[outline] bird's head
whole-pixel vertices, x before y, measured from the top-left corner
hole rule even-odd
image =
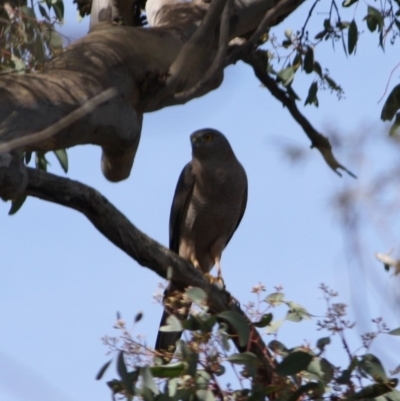
[[[216,157],[221,160],[225,158],[234,156],[232,149],[226,137],[220,132],[216,130],[207,128],[195,131],[190,136],[193,157],[200,159],[207,159]]]

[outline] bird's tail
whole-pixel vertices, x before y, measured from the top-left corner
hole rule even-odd
[[[167,319],[172,314],[182,321],[187,319],[191,304],[182,299],[182,293],[169,286],[165,291],[164,298],[165,308],[160,323],[160,327],[167,325]],[[167,363],[171,360],[176,349],[176,343],[180,338],[182,334],[182,331],[165,332],[166,331],[158,331],[155,347],[155,350],[158,351],[164,362]]]

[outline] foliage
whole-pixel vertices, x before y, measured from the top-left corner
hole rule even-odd
[[[388,42],[393,45],[400,34],[400,0],[391,0],[380,3],[379,7],[369,5],[365,7],[358,4],[358,0],[344,0],[340,9],[335,0],[322,2],[316,0],[309,9],[308,15],[302,27],[295,31],[287,29],[284,34],[284,38],[280,39],[271,33],[265,39],[265,43],[262,47],[267,69],[287,92],[288,96],[296,100],[302,99],[294,90],[295,79],[299,70],[313,77],[303,105],[312,105],[319,107],[318,90],[328,90],[336,94],[339,100],[344,96],[344,90],[330,75],[329,70],[322,67],[323,63],[316,59],[316,49],[325,43],[331,43],[333,49],[340,43],[346,56],[355,55],[358,44],[364,34],[363,27],[367,28],[370,32],[378,36],[378,44],[384,50]],[[396,85],[388,96],[382,110],[381,117],[382,121],[395,119],[391,131],[392,135],[400,125],[400,113],[397,113],[400,108],[400,85]],[[322,30],[315,32],[311,32],[306,28],[313,17],[321,20]],[[324,18],[314,15],[317,8],[320,14],[328,15]]]
[[[302,344],[289,348],[278,340],[278,330],[283,322],[298,322],[312,317],[302,306],[287,300],[281,288],[265,297],[265,288],[261,283],[251,290],[256,296],[256,302],[250,302],[245,306],[254,326],[264,330],[264,335],[271,335],[275,338],[268,343],[268,349],[274,355],[275,377],[272,384],[267,387],[260,386],[257,370],[258,358],[250,352],[237,353],[232,350],[226,324],[232,324],[243,340],[250,341],[249,331],[232,311],[216,316],[210,315],[204,300],[199,302],[197,296],[190,299],[197,304],[197,309],[192,311],[188,320],[179,323],[188,335],[178,343],[178,351],[173,362],[162,366],[160,356],[147,346],[141,336],[133,336],[118,313],[115,327],[121,334],[117,337],[104,337],[103,341],[116,357],[116,367],[119,378],[107,382],[113,394],[123,395],[127,399],[138,398],[148,400],[206,400],[211,401],[215,399],[250,400],[278,399],[287,401],[319,399],[340,399],[388,401],[400,400],[400,392],[395,389],[398,380],[389,376],[377,356],[371,354],[369,350],[374,339],[379,335],[398,335],[399,329],[390,331],[380,318],[373,320],[377,331],[361,335],[362,347],[352,352],[346,338],[346,331],[353,329],[355,325],[346,319],[346,305],[333,302],[338,294],[324,285],[320,286],[327,308],[325,316],[317,321],[317,330],[324,330],[327,334],[315,341],[315,346]],[[349,361],[342,367],[335,366],[328,360],[329,346],[333,336],[338,336],[344,348],[344,358]],[[273,320],[271,309],[287,306],[286,317],[278,322]],[[111,363],[111,359],[100,370],[96,378],[101,379]],[[164,330],[177,330],[176,326],[167,325]],[[134,320],[134,328],[142,317],[141,313]]]
[[[56,55],[63,47],[63,38],[56,30],[56,25],[63,23],[64,13],[64,5],[63,0],[43,0],[28,7],[24,1],[18,1],[14,3],[5,3],[0,10],[0,74],[14,73],[21,74],[28,72],[39,71],[44,67],[44,63]],[[43,152],[35,152],[35,162],[36,168],[46,171],[49,163]],[[62,149],[54,152],[63,170],[67,173],[68,167],[67,152]],[[21,207],[26,199],[25,195],[13,200],[8,215],[14,215]],[[26,152],[24,156],[25,163],[29,164],[33,152]],[[36,17],[39,11],[41,18]]]

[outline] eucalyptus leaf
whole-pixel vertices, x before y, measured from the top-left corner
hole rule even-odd
[[[242,315],[237,312],[233,311],[225,311],[218,314],[217,317],[225,320],[231,324],[239,337],[239,344],[244,347],[248,344],[250,333],[250,329],[248,321]]]
[[[308,74],[313,72],[314,60],[314,51],[312,47],[308,45],[304,60],[303,66],[306,73]]]
[[[112,359],[111,359],[103,365],[97,374],[95,378],[96,380],[100,380],[103,376],[106,371],[110,365],[112,361]]]
[[[271,323],[273,316],[271,313],[267,313],[269,314],[264,314],[260,319],[259,321],[253,323],[254,326],[259,328],[263,328],[267,326]]]
[[[310,87],[308,93],[307,97],[305,101],[304,105],[311,104],[309,105],[314,104],[317,108],[319,104],[317,96],[318,88],[318,84],[317,82],[313,82]]]
[[[388,120],[392,120],[396,113],[400,108],[400,84],[394,87],[390,93],[382,109],[381,115],[381,119],[384,121]]]
[[[268,348],[275,353],[281,356],[287,356],[289,353],[289,349],[282,343],[277,340],[273,340],[268,344]]]
[[[349,54],[352,54],[355,50],[358,38],[358,30],[357,25],[354,19],[353,19],[350,24],[349,28],[348,37],[348,50]]]
[[[166,332],[173,332],[182,331],[183,329],[182,323],[180,321],[176,316],[172,315],[170,315],[167,319],[166,323],[168,324],[166,325],[162,326],[158,329],[161,331]]]
[[[23,195],[11,201],[11,207],[8,213],[8,215],[13,215],[17,213],[24,203],[27,197],[26,195]]]
[[[149,389],[152,393],[156,395],[160,393],[158,387],[155,382],[153,376],[149,367],[145,365],[145,367],[140,368],[140,376],[142,380],[143,386],[144,386]]]
[[[265,299],[265,303],[266,302],[272,306],[277,306],[283,303],[284,297],[285,297],[284,293],[278,292],[277,292],[269,294]]]
[[[166,364],[168,365],[152,366],[151,365],[150,370],[153,376],[153,377],[164,378],[174,378],[180,376],[184,371],[186,367],[184,363],[180,362],[175,362],[177,363]]]
[[[276,366],[276,371],[279,375],[284,376],[289,376],[294,375],[302,371],[306,370],[308,366],[313,358],[313,356],[305,352],[299,351],[291,353],[283,359],[283,361]]]
[[[202,307],[204,302],[207,298],[207,293],[206,295],[205,291],[200,288],[195,287],[191,287],[185,291],[185,293],[188,297],[190,299],[196,304]]]
[[[360,370],[367,374],[374,379],[374,381],[379,383],[384,382],[388,380],[388,378],[382,364],[378,358],[374,355],[369,353],[362,356],[359,362],[359,366]]]
[[[388,334],[398,336],[400,335],[400,328],[395,328],[397,329],[394,329],[388,332]],[[396,117],[397,119],[397,116]]]
[[[68,158],[67,153],[65,149],[58,149],[60,150],[55,150],[54,153],[58,160],[64,172],[67,173],[68,171]]]

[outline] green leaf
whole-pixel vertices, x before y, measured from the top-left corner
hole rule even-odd
[[[361,389],[361,390],[354,394],[352,398],[357,400],[358,399],[373,399],[377,397],[379,397],[392,391],[391,387],[390,387],[385,383],[378,383],[380,384],[375,384],[367,386]],[[382,397],[382,401],[387,400],[387,398],[386,397]]]
[[[140,313],[137,313],[134,319],[134,323],[138,323],[143,317],[143,313],[142,312],[138,312]]]
[[[364,372],[373,378],[375,382],[379,383],[384,382],[388,380],[388,378],[382,365],[380,361],[377,357],[372,354],[366,354],[361,357],[359,362],[359,366],[360,370]]]
[[[239,337],[239,344],[244,347],[248,344],[250,332],[250,329],[248,321],[242,315],[237,312],[233,311],[225,311],[218,314],[217,317],[225,320],[231,324]]]
[[[284,320],[280,319],[281,320],[278,320],[271,322],[269,326],[267,326],[266,331],[266,333],[271,334],[276,333],[282,324],[283,324]]]
[[[53,8],[57,18],[61,21],[63,20],[64,16],[64,6],[63,1],[59,0],[55,2],[52,5]]]
[[[211,374],[206,371],[202,369],[201,369],[196,372],[195,382],[198,389],[208,389],[211,378]]]
[[[282,343],[276,340],[272,340],[268,345],[268,349],[269,348],[275,353],[281,356],[287,356],[289,353],[289,349]]]
[[[343,0],[342,6],[345,7],[349,7],[353,4],[357,2],[359,0],[345,0],[344,2]]]
[[[111,359],[103,365],[97,374],[95,378],[96,380],[100,380],[103,376],[106,371],[110,365],[112,361],[112,359]]]
[[[317,108],[319,104],[317,96],[316,97],[318,90],[318,84],[317,82],[313,82],[310,87],[308,93],[307,97],[305,101],[304,105],[311,104],[309,105],[314,104]]]
[[[283,301],[285,296],[284,293],[278,292],[277,292],[269,294],[265,299],[265,303],[266,302],[272,306],[277,306],[281,304],[282,304]]]
[[[328,84],[330,88],[330,89],[335,90],[341,90],[340,86],[336,84],[336,82],[326,74],[325,73],[324,78]]]
[[[196,397],[201,401],[215,401],[215,399],[214,395],[210,389],[201,389],[196,391]]]
[[[290,85],[294,78],[294,68],[291,66],[283,69],[277,74],[280,79],[281,80],[283,85],[286,86]]]
[[[207,299],[207,295],[203,289],[195,287],[191,287],[185,291],[185,293],[189,298],[193,302],[199,306],[204,307],[203,302]]]
[[[398,329],[394,329],[388,332],[388,334],[398,336],[400,335],[400,328],[396,328]]]
[[[323,25],[325,29],[326,30],[328,31],[332,29],[332,27],[331,22],[329,18],[325,18],[327,19],[324,19]]]
[[[313,358],[313,356],[307,353],[300,351],[298,351],[291,353],[286,357],[285,357],[281,363],[277,365],[276,369],[276,373],[282,376],[287,376],[294,375],[302,371],[307,369],[308,366]]]
[[[49,164],[43,152],[36,152],[35,155],[35,160],[36,168],[40,170],[47,171],[47,165]]]
[[[242,353],[238,353],[230,355],[226,360],[234,364],[247,365],[251,365],[255,366],[258,362],[257,358],[253,353],[249,352],[246,352]]]
[[[314,72],[315,72],[321,77],[319,78],[323,78],[322,69],[320,64],[316,61],[315,60],[313,68]]]
[[[165,365],[155,366],[150,367],[150,370],[153,376],[153,377],[164,378],[174,378],[180,376],[184,371],[186,367],[184,363],[180,362],[179,362],[169,364]]]
[[[325,337],[318,339],[316,345],[319,350],[320,348],[320,351],[323,351],[326,345],[328,345],[332,342],[331,341],[330,337]]]
[[[324,37],[328,32],[325,30],[322,31],[315,35],[314,39],[318,40],[322,40]]]
[[[312,399],[316,399],[321,398],[322,393],[319,397],[316,397],[314,393],[315,391],[320,389],[320,383],[310,382],[299,387],[296,391],[291,394],[287,401],[296,401],[304,398],[300,396],[304,395],[302,394],[306,394]],[[308,399],[308,397],[305,398]]]
[[[382,121],[390,120],[394,117],[396,113],[400,108],[400,84],[393,88],[386,101],[382,109],[381,116]]]
[[[399,111],[396,115],[395,120],[391,127],[389,131],[389,136],[393,136],[396,135],[398,128],[399,130],[400,124],[400,113]],[[389,334],[396,335],[400,335],[400,328],[396,330],[399,330],[398,334],[394,334],[391,332],[387,333]],[[388,270],[387,265],[385,265],[385,269]]]
[[[313,72],[314,60],[314,51],[312,47],[308,45],[304,60],[304,64],[303,64],[305,72],[308,74]]]
[[[354,19],[353,19],[350,24],[349,28],[348,37],[348,50],[349,54],[352,54],[356,47],[357,42],[358,38],[358,30],[357,25]]]
[[[334,366],[324,358],[316,357],[315,356],[307,367],[306,371],[318,377],[318,379],[326,384],[330,382],[333,378],[334,372]]]
[[[271,323],[273,316],[271,313],[267,313],[269,314],[264,314],[258,322],[253,322],[254,327],[263,328],[267,326]]]
[[[12,199],[11,207],[8,213],[8,215],[13,215],[17,213],[24,203],[27,197],[28,196],[23,195],[19,197],[13,200]]]
[[[294,322],[298,322],[304,319],[309,319],[312,317],[311,316],[307,310],[302,306],[294,302],[290,301],[289,301],[285,303],[289,306],[289,310],[285,318],[287,320]]]
[[[159,390],[155,382],[152,374],[151,371],[148,366],[147,366],[140,368],[140,376],[142,379],[143,386],[149,389],[152,393],[156,395],[159,394]]]
[[[378,30],[381,31],[381,30],[384,25],[384,20],[382,15],[380,11],[375,8],[371,6],[368,6],[367,22],[369,18],[375,21],[379,28]]]
[[[287,86],[289,87],[286,87],[286,91],[288,95],[292,100],[297,101],[295,100],[300,100],[300,98],[296,93],[291,86]]]
[[[120,378],[124,381],[127,377],[128,372],[127,369],[124,358],[124,352],[122,351],[120,351],[117,358],[117,371]]]
[[[174,397],[177,391],[177,388],[178,382],[177,378],[174,378],[168,381],[168,394],[170,397]]]
[[[159,330],[165,332],[175,332],[182,331],[183,329],[182,323],[180,321],[176,316],[172,315],[170,315],[167,319],[166,323],[168,324],[160,327]]]
[[[377,23],[376,19],[368,15],[363,19],[366,20],[367,26],[370,31],[370,32],[374,32],[377,28],[378,27],[378,23]]]
[[[60,150],[55,150],[54,153],[58,160],[64,172],[67,173],[68,171],[68,158],[67,153],[65,149],[58,149]]]
[[[38,4],[39,9],[40,13],[42,16],[43,17],[49,21],[50,19],[48,14],[45,8],[40,4]]]

